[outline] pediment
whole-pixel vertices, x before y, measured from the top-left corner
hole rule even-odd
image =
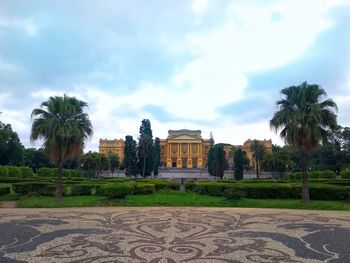
[[[191,136],[186,134],[182,134],[184,135],[175,136],[171,138],[168,139],[175,140],[198,140],[202,139],[195,136]]]

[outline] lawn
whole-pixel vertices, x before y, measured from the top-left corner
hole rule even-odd
[[[52,197],[46,197],[42,196],[38,197],[27,197],[21,198],[18,202],[18,207],[27,208],[33,207],[38,208],[42,208],[47,207],[51,208],[56,207],[82,207],[105,206],[182,206],[205,207],[239,207],[262,208],[279,208],[296,209],[319,210],[333,210],[350,211],[350,203],[339,201],[321,201],[315,200],[305,204],[300,202],[300,200],[280,199],[252,199],[230,200],[223,197],[220,197],[201,195],[191,192],[161,191],[151,195],[132,195],[128,196],[124,199],[118,200],[108,200],[104,197],[98,196],[76,196],[65,197],[61,203],[56,203]]]

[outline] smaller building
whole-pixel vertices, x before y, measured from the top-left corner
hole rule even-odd
[[[124,152],[125,144],[123,139],[116,139],[112,140],[104,139],[100,139],[99,142],[99,153],[103,154],[107,156],[111,154],[117,154],[119,157],[120,161],[123,161],[124,159]]]

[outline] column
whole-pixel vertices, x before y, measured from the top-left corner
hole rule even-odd
[[[200,142],[198,145],[198,168],[204,168],[203,165],[202,151],[201,147],[202,149]]]
[[[178,143],[177,154],[177,168],[182,168],[182,164],[181,151],[181,145],[182,144]]]
[[[187,162],[187,166],[188,168],[192,168],[193,167],[192,160],[192,156],[191,143],[188,143],[187,148],[187,157],[188,155],[187,159],[188,157]]]
[[[172,168],[172,154],[171,147],[171,143],[167,143],[167,166],[166,164],[167,168]]]

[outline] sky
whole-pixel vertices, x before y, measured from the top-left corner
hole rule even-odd
[[[94,136],[87,142],[85,150],[98,151],[99,138],[118,139],[131,134],[136,140],[142,119],[150,119],[154,136],[166,139],[169,129],[201,129],[203,138],[208,138],[211,131],[216,143],[222,142],[239,145],[248,139],[272,139],[273,143],[282,144],[282,140],[269,128],[269,121],[275,112],[281,89],[304,82],[320,85],[338,105],[338,124],[350,127],[350,0],[280,1],[176,0],[172,1],[154,0],[143,1],[129,0],[50,0],[0,0],[0,112],[0,121],[11,124],[25,147],[41,147],[40,142],[35,144],[30,143],[31,112],[51,96],[67,94],[85,101],[90,105],[87,111],[93,124]]]

